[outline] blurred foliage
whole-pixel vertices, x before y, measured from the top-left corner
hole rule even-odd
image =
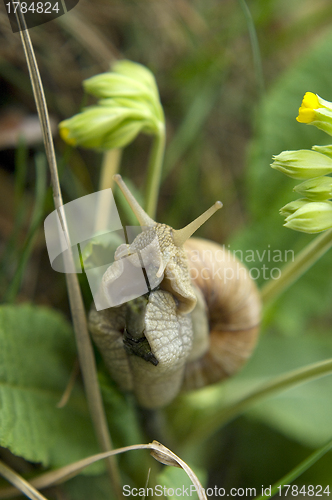
[[[310,90],[331,101],[332,3],[328,0],[247,0],[257,34],[265,83],[264,95],[255,68],[247,21],[242,2],[231,0],[165,0],[161,1],[81,0],[75,9],[57,20],[30,30],[40,67],[50,113],[57,123],[73,115],[89,103],[83,93],[81,81],[108,69],[110,62],[118,58],[126,58],[147,65],[156,77],[166,118],[167,140],[164,176],[158,207],[158,220],[181,228],[219,198],[225,206],[197,234],[221,242],[240,253],[261,286],[265,283],[262,267],[279,269],[313,238],[284,228],[278,209],[290,201],[290,193],[296,182],[269,168],[272,156],[288,149],[310,148],[315,144],[326,144],[328,137],[317,129],[296,123],[295,118],[304,93]],[[207,485],[228,488],[269,486],[332,436],[331,380],[327,378],[294,389],[257,405],[248,414],[220,429],[215,427],[213,436],[186,446],[175,438],[172,449],[207,474]],[[265,309],[263,335],[255,354],[241,374],[210,392],[206,389],[193,396],[197,407],[188,405],[187,412],[176,414],[176,403],[172,408],[170,440],[189,424],[196,411],[202,419],[205,412],[216,413],[229,397],[245,392],[269,377],[331,356],[331,309],[332,283],[330,276],[332,253],[326,255],[279,299]],[[16,275],[21,283],[15,290],[16,302],[32,301],[68,313],[64,276],[53,272],[49,264],[42,232],[40,210],[46,215],[53,210],[51,192],[41,195],[34,221],[35,185],[39,174],[35,168],[36,154],[43,150],[38,133],[32,142],[17,147],[16,156],[12,144],[0,142],[0,289],[2,301]],[[19,36],[11,32],[2,3],[0,9],[0,132],[8,131],[18,110],[24,117],[36,113]],[[111,430],[118,446],[151,439],[158,428],[162,442],[165,416],[162,412],[153,418],[138,411],[130,396],[123,396],[110,384],[97,354],[104,397],[107,404]],[[89,151],[70,149],[56,136],[56,147],[65,202],[97,190],[101,157]],[[140,136],[124,153],[121,172],[143,193],[150,143],[147,137]],[[108,499],[107,479],[78,477],[62,487],[69,499]],[[149,460],[129,455],[120,461],[126,471],[123,480],[144,487]],[[330,481],[331,456],[327,455],[300,477],[298,484],[326,484]],[[86,303],[91,303],[91,296],[84,276],[80,276]],[[33,456],[13,447],[29,460],[44,460]],[[38,306],[31,306],[30,314],[37,317],[40,313]],[[50,348],[45,344],[43,354],[48,357]],[[66,357],[73,349],[69,341]],[[272,260],[279,250],[280,260]],[[42,312],[53,317],[52,311]]]

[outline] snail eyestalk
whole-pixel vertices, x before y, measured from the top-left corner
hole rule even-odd
[[[198,228],[202,225],[218,210],[223,206],[221,202],[217,201],[216,203],[192,222],[183,228],[179,230],[173,230],[173,241],[176,246],[182,246]]]
[[[155,226],[156,222],[151,219],[148,215],[138,203],[122,179],[121,175],[117,174],[113,178],[118,185],[138,220],[141,226]]]

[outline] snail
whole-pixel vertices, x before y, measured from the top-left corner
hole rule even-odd
[[[99,311],[91,310],[89,316],[89,326],[93,339],[100,351],[112,377],[123,391],[133,391],[140,406],[152,409],[164,406],[171,402],[182,389],[189,390],[196,389],[221,380],[235,374],[250,356],[256,344],[259,328],[261,307],[259,293],[245,266],[223,247],[211,241],[190,237],[222,204],[218,202],[182,230],[174,230],[170,226],[154,222],[140,206],[118,174],[115,179],[140,224],[142,231],[130,245],[120,245],[115,254],[115,260],[103,276],[102,285],[105,294],[121,273],[121,260],[126,257],[137,267],[144,267],[150,279],[150,288],[148,293],[120,305]],[[144,265],[140,255],[145,252]]]

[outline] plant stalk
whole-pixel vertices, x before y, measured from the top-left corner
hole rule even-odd
[[[88,329],[83,301],[76,273],[66,274],[66,280],[80,364],[89,408],[91,416],[99,444],[103,451],[108,451],[112,449],[112,443],[108,428],[100,390],[98,382],[94,355]],[[36,105],[42,129],[46,152],[51,174],[51,180],[53,191],[54,204],[59,216],[67,241],[70,240],[65,218],[61,217],[60,208],[63,203],[57,168],[54,147],[46,101],[35,55],[28,31],[23,17],[21,17],[20,9],[16,9],[19,13],[18,19],[21,39],[28,67]],[[118,498],[122,498],[120,476],[114,457],[109,457],[106,461],[112,484]],[[69,251],[69,261],[73,261],[73,255]]]
[[[112,149],[105,152],[103,156],[99,185],[99,190],[113,188],[114,182],[113,176],[118,172],[120,163],[121,161],[122,149]],[[109,215],[113,208],[113,201],[112,196],[107,197],[103,196],[98,199],[97,213],[95,229],[96,234],[101,228],[102,230],[105,226],[105,217],[107,221],[109,216]]]
[[[332,449],[332,440],[325,445],[317,450],[308,457],[272,486],[270,495],[263,495],[258,497],[254,500],[261,500],[268,499],[275,495],[276,493],[280,492],[279,497],[281,493],[279,486],[283,487],[289,485],[302,474],[319,460],[319,459]]]
[[[2,476],[13,485],[26,496],[32,500],[47,500],[45,496],[41,494],[31,485],[12,469],[0,460],[0,475]]]
[[[303,368],[298,369],[277,377],[267,382],[257,389],[254,390],[242,398],[230,404],[226,407],[220,409],[209,415],[204,412],[200,420],[195,422],[192,427],[187,428],[187,433],[182,435],[187,441],[185,445],[208,438],[215,432],[227,423],[235,418],[251,407],[265,398],[272,396],[284,390],[288,390],[298,385],[332,374],[332,359],[312,364]]]
[[[284,292],[314,264],[318,261],[320,257],[326,253],[332,246],[332,230],[328,230],[317,237],[298,254],[293,261],[286,265],[283,270],[279,279],[273,280],[269,280],[267,284],[261,288],[261,296],[264,304],[271,302]]]
[[[153,142],[149,160],[147,178],[145,210],[152,219],[155,219],[160,184],[165,148],[165,127],[161,126],[159,130],[159,134],[155,136]]]
[[[122,149],[115,148],[115,149],[108,150],[104,152],[103,157],[99,186],[99,190],[105,190],[103,189],[113,188],[114,182],[113,176],[118,173],[119,167],[121,161]]]
[[[104,459],[108,456],[120,454],[130,451],[139,450],[150,450],[150,454],[159,462],[165,464],[182,468],[189,478],[195,487],[199,500],[208,500],[205,492],[199,480],[193,471],[180,457],[176,455],[169,449],[155,440],[151,443],[145,444],[138,444],[116,449],[112,451],[91,456],[87,458],[53,471],[44,473],[39,476],[32,479],[31,484],[34,488],[43,489],[55,485],[60,484],[75,476],[86,467],[99,460]],[[0,489],[0,498],[10,498],[17,495],[17,491],[12,488]]]

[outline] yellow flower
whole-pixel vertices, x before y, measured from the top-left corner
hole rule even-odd
[[[323,99],[319,96],[311,92],[306,92],[302,101],[301,107],[299,109],[299,114],[296,119],[299,123],[309,124],[313,125],[327,133],[327,134],[332,135],[332,103]]]
[[[316,115],[315,110],[320,107],[319,101],[317,95],[311,92],[306,92],[302,101],[301,107],[299,109],[299,114],[296,120],[301,123],[310,123],[315,120]]]

